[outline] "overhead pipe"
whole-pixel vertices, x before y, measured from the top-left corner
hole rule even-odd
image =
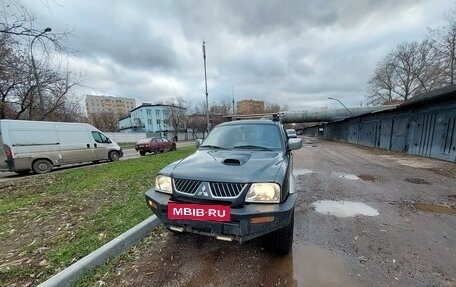
[[[293,123],[316,122],[327,122],[340,120],[365,114],[387,110],[390,110],[396,108],[396,105],[382,105],[384,106],[362,107],[338,108],[334,109],[322,108],[305,110],[297,111],[291,111],[281,112],[282,115],[280,119],[281,123]]]

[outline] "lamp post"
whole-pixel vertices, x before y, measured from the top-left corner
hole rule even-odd
[[[333,100],[334,100],[339,102],[350,114],[353,118],[354,116],[350,110],[339,100],[335,98],[329,97],[327,98]]]
[[[206,64],[206,54],[205,43],[203,40],[203,47],[202,45],[204,64],[204,68],[205,82],[205,86],[206,104],[206,115],[207,133],[208,133],[210,128],[209,117],[209,109],[208,98],[207,83]]]
[[[45,118],[44,107],[42,94],[36,67],[35,61],[33,55],[33,45],[35,40],[44,34],[52,31],[52,29],[48,27],[42,32],[34,37],[31,42],[30,46],[32,65],[33,71],[37,87],[39,99],[40,101],[40,106],[43,119]]]

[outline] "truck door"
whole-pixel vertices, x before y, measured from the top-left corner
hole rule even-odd
[[[105,135],[97,131],[91,131],[92,136],[95,142],[93,145],[94,145],[93,152],[94,150],[94,160],[103,160],[108,159],[108,147],[111,142]]]

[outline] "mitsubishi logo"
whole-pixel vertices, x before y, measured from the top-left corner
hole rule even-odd
[[[208,184],[207,182],[203,182],[200,187],[200,188],[197,193],[198,197],[199,196],[209,197],[209,189]]]

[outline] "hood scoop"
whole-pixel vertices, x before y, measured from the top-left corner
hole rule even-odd
[[[227,156],[223,158],[222,157],[221,163],[225,165],[234,166],[240,166],[246,163],[250,159],[251,155],[252,154],[246,153],[243,153],[239,154],[227,154]]]
[[[241,165],[241,161],[238,159],[233,159],[229,158],[224,160],[223,161],[222,163],[226,165],[239,166]]]

